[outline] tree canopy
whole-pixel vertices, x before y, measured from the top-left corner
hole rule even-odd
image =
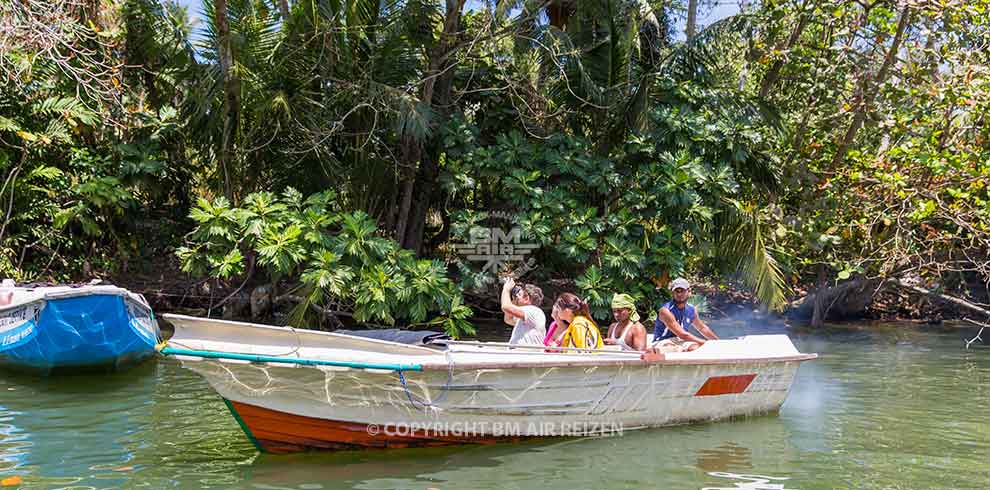
[[[905,278],[968,297],[985,297],[990,279],[990,127],[985,119],[990,108],[990,1],[936,2],[770,0],[750,2],[744,12],[696,30],[684,41],[671,36],[673,19],[698,7],[696,1],[502,0],[469,7],[464,0],[205,0],[199,25],[173,0],[57,0],[0,4],[0,274],[24,281],[79,279],[91,273],[133,267],[163,250],[178,254],[184,271],[232,286],[256,280],[278,284],[299,304],[295,322],[326,320],[331,311],[348,311],[361,322],[414,324],[434,321],[455,333],[470,328],[465,296],[486,294],[498,272],[464,259],[457,248],[486,229],[518,230],[521,242],[534,245],[527,281],[560,281],[589,300],[602,317],[614,292],[628,292],[646,305],[657,305],[670,278],[684,274],[737,280],[770,309],[784,309],[795,287],[864,278]]]

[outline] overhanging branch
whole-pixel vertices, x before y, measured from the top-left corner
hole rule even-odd
[[[983,315],[990,319],[990,310],[987,310],[961,298],[934,291],[912,284],[906,283],[902,278],[891,278],[886,281],[886,283],[909,291],[938,299],[946,302],[951,303],[966,309]]]

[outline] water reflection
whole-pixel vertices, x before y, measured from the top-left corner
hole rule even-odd
[[[696,466],[700,469],[709,473],[716,472],[724,472],[730,470],[744,470],[752,467],[752,451],[746,447],[740,446],[733,442],[729,442],[709,450],[700,450],[697,455]]]
[[[245,444],[253,459],[254,451],[235,432],[218,438],[217,426],[228,425],[229,415],[211,406],[220,403],[200,379],[181,370],[174,363],[151,361],[124,373],[44,378],[7,374],[0,378],[0,466],[3,477],[20,476],[31,488],[130,488],[145,478],[164,477],[164,481],[199,481],[205,485],[227,485],[240,481],[234,474],[217,470],[243,463]]]
[[[790,479],[786,477],[775,477],[759,475],[739,474],[720,472],[711,472],[707,475],[714,477],[741,481],[735,482],[732,487],[703,487],[701,490],[794,490],[786,488],[784,483],[770,483],[773,482],[781,482]]]
[[[729,423],[627,432],[624,436],[577,439],[533,441],[521,444],[402,450],[385,452],[361,452],[283,456],[262,455],[244,474],[253,488],[300,488],[304,485],[334,482],[344,487],[366,489],[479,488],[530,488],[536,481],[545,489],[653,487],[661,480],[673,488],[698,487],[705,474],[716,471],[745,473],[759,469],[783,456],[798,458],[796,449],[789,443],[791,435],[785,424],[775,417],[758,417]]]
[[[30,476],[55,485],[80,484],[80,475],[96,474],[106,479],[102,485],[116,486],[124,483],[127,478],[112,473],[111,469],[128,463],[134,456],[126,443],[128,435],[143,425],[134,416],[149,406],[155,384],[129,382],[132,377],[116,375],[42,378],[6,373],[0,382],[2,423],[0,427],[0,448],[4,475]],[[138,366],[133,375],[154,376],[155,364]]]

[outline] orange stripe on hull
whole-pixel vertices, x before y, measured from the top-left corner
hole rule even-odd
[[[396,430],[388,431],[381,427],[361,423],[315,418],[287,413],[229,400],[228,404],[250,437],[262,451],[273,453],[285,453],[315,450],[332,450],[374,448],[382,449],[467,444],[488,444],[522,440],[528,437],[509,436],[502,437],[480,434],[469,434],[449,435],[426,430]]]
[[[735,394],[744,392],[756,377],[756,374],[748,374],[746,375],[722,376],[710,377],[696,393],[694,396],[714,396],[728,394]]]

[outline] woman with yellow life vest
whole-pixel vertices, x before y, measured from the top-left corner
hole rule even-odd
[[[599,329],[592,319],[588,304],[572,293],[562,293],[556,300],[555,305],[560,319],[568,323],[567,329],[560,338],[560,347],[600,349],[604,346]]]

